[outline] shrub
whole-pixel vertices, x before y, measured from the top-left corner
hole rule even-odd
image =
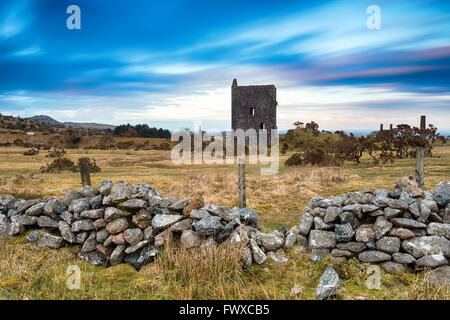
[[[293,155],[288,158],[285,162],[285,166],[296,166],[305,165],[304,160],[302,157],[301,153],[294,153]]]
[[[90,172],[96,173],[97,172],[101,172],[101,168],[96,164],[96,160],[94,158],[93,160],[89,159],[89,164]]]
[[[99,147],[99,149],[106,150],[107,150],[111,149],[114,143],[114,139],[113,139],[112,135],[108,134],[109,135],[105,135],[100,138]]]
[[[14,145],[18,146],[22,146],[24,144],[23,140],[19,139],[15,139],[13,142]]]
[[[127,141],[119,142],[116,144],[116,148],[122,150],[127,150],[131,149],[135,147],[135,142],[130,140],[131,141]]]
[[[285,141],[282,146],[281,153],[282,154],[284,155],[286,153],[288,149],[288,145]]]
[[[78,172],[80,171],[79,166],[69,159],[60,157],[60,158],[55,159],[51,164],[47,165],[47,167],[41,167],[41,172],[44,173],[59,173],[65,171]],[[90,172],[92,173],[101,172],[101,168],[97,166],[95,159],[93,160],[89,159],[89,164]]]
[[[64,171],[68,171],[75,172],[79,171],[78,167],[76,166],[74,162],[67,158],[59,158],[54,160],[51,164],[41,168],[41,172],[46,173],[59,173]]]
[[[72,141],[69,141],[73,144],[77,144],[81,142],[81,137],[76,137],[70,140]]]
[[[170,144],[167,142],[162,142],[158,147],[157,145],[157,149],[160,150],[171,150]]]
[[[305,162],[312,165],[323,165],[327,164],[327,157],[325,152],[323,148],[319,147],[314,149],[310,149],[306,151],[304,156],[305,158]]]
[[[35,148],[31,149],[30,149],[24,152],[23,153],[24,156],[33,156],[39,154],[39,150],[37,149],[33,149]]]
[[[64,156],[67,153],[64,148],[59,149],[55,148],[54,147],[53,151],[49,152],[46,156],[47,157],[56,158],[60,158]]]

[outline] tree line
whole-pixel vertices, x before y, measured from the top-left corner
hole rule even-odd
[[[154,127],[150,127],[146,124],[139,124],[135,126],[129,124],[124,125],[116,126],[112,133],[114,136],[131,137],[154,138],[170,138],[172,133],[167,129],[158,128]]]

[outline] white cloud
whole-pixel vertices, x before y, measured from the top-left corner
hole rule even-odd
[[[4,37],[5,38],[9,38],[14,36],[18,34],[24,29],[24,24],[19,20],[18,22],[16,15],[12,12],[0,25],[0,36]]]
[[[29,21],[28,16],[30,11],[27,11],[29,4],[30,0],[26,0],[22,1],[14,1],[14,4],[4,12],[10,12],[2,18],[0,15],[0,37],[9,38],[17,35],[23,31],[28,24]]]
[[[128,66],[122,68],[118,71],[121,74],[150,73],[166,75],[181,75],[195,73],[222,67],[224,67],[216,64],[206,64],[184,63],[167,63],[161,62],[157,64],[132,64]]]
[[[43,51],[42,51],[40,46],[36,45],[34,46],[28,47],[21,50],[15,52],[13,55],[18,56],[23,56],[38,55],[43,54]]]
[[[148,119],[167,120],[203,120],[210,119],[227,121],[231,115],[231,103],[230,88],[218,88],[220,89],[206,90],[201,92],[197,92],[191,95],[185,95],[168,97],[161,101],[160,100],[160,105],[147,105],[148,111],[144,112]]]

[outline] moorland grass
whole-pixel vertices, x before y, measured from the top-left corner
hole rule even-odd
[[[328,265],[333,264],[341,277],[342,285],[336,299],[447,299],[450,295],[449,287],[435,287],[424,280],[424,273],[406,273],[400,276],[391,275],[381,271],[382,279],[380,291],[366,288],[367,266],[354,261],[336,262],[329,257],[314,265],[306,254],[299,253],[295,247],[288,251],[289,262],[279,265],[269,261],[260,266],[253,265],[249,270],[242,270],[235,251],[221,247],[211,256],[206,256],[199,252],[188,252],[175,248],[166,248],[156,262],[146,266],[139,273],[125,263],[111,268],[94,267],[75,258],[78,247],[62,248],[56,255],[54,250],[29,244],[22,235],[10,242],[2,241],[0,245],[0,298],[5,299],[314,299],[316,286],[322,273]],[[273,176],[261,176],[258,165],[247,165],[247,206],[259,212],[261,225],[265,231],[283,226],[290,227],[298,224],[302,208],[307,205],[310,198],[316,195],[329,196],[362,189],[391,188],[402,175],[414,175],[414,159],[401,159],[392,164],[374,167],[368,158],[364,158],[361,165],[346,163],[341,167],[284,167],[283,163],[291,154],[281,156],[279,173]],[[83,156],[94,158],[103,171],[90,176],[94,185],[107,178],[114,181],[123,180],[133,183],[145,182],[160,189],[164,196],[177,195],[181,197],[203,196],[206,203],[215,203],[219,205],[234,206],[238,204],[237,180],[237,165],[175,165],[170,160],[170,151],[132,151],[68,150],[67,157],[74,161]],[[18,197],[27,198],[61,196],[71,189],[80,187],[80,177],[78,173],[41,174],[39,168],[50,161],[43,152],[35,156],[22,156],[24,148],[0,148],[0,178],[16,177],[15,181],[7,180],[0,185],[0,194],[13,194]],[[434,157],[425,159],[425,189],[432,189],[438,182],[450,179],[450,146],[437,146],[434,150]],[[79,265],[82,275],[81,290],[69,290],[66,285],[68,265]],[[303,289],[301,295],[290,297],[291,288],[298,285]]]

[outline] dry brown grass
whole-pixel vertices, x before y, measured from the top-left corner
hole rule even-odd
[[[329,257],[316,264],[310,262],[308,255],[298,253],[295,248],[287,252],[290,261],[280,265],[269,260],[262,266],[253,265],[249,270],[243,270],[240,261],[241,252],[226,245],[220,245],[208,252],[200,248],[190,250],[173,246],[166,246],[157,259],[137,272],[130,265],[122,264],[110,268],[94,267],[74,257],[79,247],[64,248],[57,251],[27,243],[23,236],[8,242],[0,240],[0,299],[226,299],[315,299],[315,291],[320,278],[327,266],[333,265],[341,278],[341,286],[336,299],[433,299],[443,300],[448,299],[450,287],[434,286],[425,281],[423,274],[406,273],[398,277],[381,272],[381,290],[370,290],[365,285],[368,264],[359,264],[352,260],[341,262],[335,262]],[[81,271],[81,290],[69,290],[65,284],[68,278],[67,267],[77,265]],[[298,285],[303,289],[301,295],[294,297],[290,296],[291,288]]]
[[[250,297],[267,298],[264,288],[256,279],[248,280],[249,272],[242,270],[241,253],[242,248],[232,248],[225,244],[212,248],[202,248],[188,249],[166,245],[155,262],[146,266],[138,272],[128,265],[124,264],[108,268],[94,267],[74,257],[78,247],[59,249],[57,256],[53,250],[26,243],[23,237],[14,239],[11,243],[0,240],[0,299],[148,299],[249,299]],[[79,266],[81,273],[81,290],[69,290],[66,285],[68,277],[67,268],[73,265]]]
[[[290,299],[290,291],[293,286],[300,285],[304,292],[297,298],[314,299],[316,287],[322,273],[332,260],[326,259],[317,264],[312,264],[308,256],[296,253],[296,249],[288,251],[289,262],[281,265],[268,261],[262,266],[254,266],[244,271],[236,263],[236,257],[223,252],[216,252],[217,259],[176,250],[162,252],[160,259],[137,272],[131,266],[123,264],[109,268],[93,267],[75,257],[78,247],[64,248],[57,252],[26,243],[22,236],[0,247],[0,298],[17,299],[161,299]],[[361,165],[347,164],[342,167],[308,167],[287,168],[282,165],[287,156],[281,156],[279,173],[273,176],[262,176],[257,165],[247,165],[247,206],[260,214],[260,221],[264,230],[272,230],[282,225],[289,227],[298,224],[301,211],[311,197],[318,195],[327,197],[346,192],[369,188],[392,188],[400,176],[414,175],[414,159],[402,159],[391,165],[375,167]],[[233,207],[238,204],[236,166],[218,165],[175,165],[168,160],[169,151],[131,151],[69,150],[67,156],[74,161],[85,155],[96,160],[103,172],[91,175],[93,186],[108,178],[114,181],[123,180],[133,183],[146,182],[160,189],[164,196],[176,195],[183,197],[203,196],[206,202]],[[51,195],[62,196],[71,189],[81,187],[79,173],[44,174],[37,173],[38,180],[31,178],[47,160],[44,153],[30,157],[23,157],[23,148],[0,148],[0,177],[8,178],[22,174],[15,182],[8,181],[0,185],[0,194],[13,194],[22,198],[46,197]],[[350,260],[335,267],[342,279],[342,286],[337,299],[448,299],[449,291],[426,284],[420,275],[408,274],[397,276],[382,273],[382,289],[373,291],[366,288],[366,267]],[[431,189],[440,181],[450,179],[450,146],[435,149],[437,157],[425,159],[425,183],[427,189]],[[82,272],[82,290],[67,290],[65,283],[67,266],[77,264]]]
[[[195,196],[202,195],[207,203],[212,203],[217,202],[218,199],[230,198],[228,197],[237,193],[237,186],[235,182],[237,177],[236,173],[230,172],[201,172],[197,174],[190,174],[182,181],[175,183],[169,187],[169,193],[174,194],[188,195]]]
[[[262,176],[249,175],[246,179],[247,192],[256,198],[260,195],[265,199],[264,195],[271,194],[275,196],[289,196],[303,191],[308,188],[323,188],[345,182],[346,181],[345,170],[338,168],[334,169],[326,168],[316,168],[312,167],[308,170],[285,173],[280,175],[260,177]],[[213,203],[222,202],[232,196],[235,203],[234,196],[238,194],[237,177],[237,172],[214,172],[208,171],[194,174],[189,174],[183,181],[172,184],[169,189],[169,193],[174,194],[184,194],[194,196],[202,195],[206,200],[204,201]]]
[[[450,286],[446,285],[442,283],[440,284],[429,281],[431,269],[427,268],[418,276],[414,280],[411,284],[408,296],[409,299],[416,300],[446,300],[450,299]]]
[[[64,137],[63,135],[57,134],[48,135],[38,132],[33,136],[26,135],[26,133],[19,130],[13,130],[15,134],[8,133],[7,134],[8,130],[0,129],[0,142],[4,143],[7,142],[12,142],[18,138],[26,143],[41,143],[56,144],[60,144]],[[115,136],[113,139],[114,143],[132,141],[136,144],[142,144],[147,143],[150,145],[155,145],[159,146],[161,143],[170,141],[168,139],[158,138],[151,138],[129,137],[119,137]],[[90,137],[81,136],[81,142],[77,145],[80,149],[86,147],[98,145],[100,143],[103,136],[88,136]]]
[[[14,196],[18,198],[29,199],[41,198],[43,196],[42,192],[37,189],[32,188],[33,184],[38,184],[36,183],[42,182],[38,179],[32,179],[35,175],[33,173],[25,175],[18,175],[14,181],[9,179],[4,181],[0,183],[0,194],[9,194]],[[31,187],[28,188],[23,188],[23,185],[27,185]]]
[[[312,197],[316,196],[318,192],[332,186],[338,185],[346,181],[346,170],[339,168],[321,168],[307,167],[302,170],[285,172],[274,176],[262,176],[252,173],[246,176],[247,206],[263,213],[267,212],[283,214],[286,219],[287,224],[295,224],[300,214],[299,204],[305,204]],[[184,179],[177,181],[170,185],[168,193],[186,197],[203,196],[205,203],[215,203],[232,207],[238,205],[238,198],[237,173],[233,171],[219,171],[206,170],[194,172],[188,172]],[[262,216],[263,223],[274,218]]]
[[[184,247],[176,247],[166,242],[166,246],[154,263],[142,271],[147,275],[149,279],[158,279],[158,282],[170,284],[168,289],[179,299],[245,299],[254,294],[255,287],[245,281],[245,273],[242,267],[241,257],[242,255],[242,248],[233,248],[225,243],[219,245],[215,247],[202,247],[191,249],[187,249]]]
[[[166,161],[170,160],[170,151],[150,152],[147,154],[143,154],[136,151],[129,151],[125,152],[123,156],[108,158],[110,159],[103,159],[99,160],[98,165],[105,167],[127,167],[142,166],[146,164],[161,161]]]

